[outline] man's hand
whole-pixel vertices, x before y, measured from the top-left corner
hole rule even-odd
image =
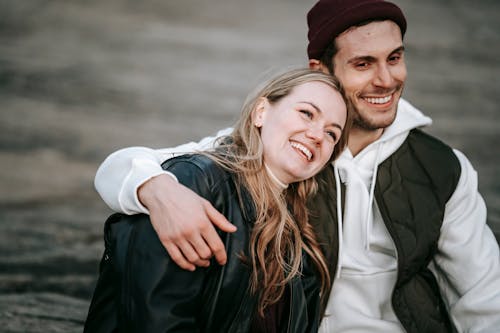
[[[209,259],[214,255],[219,264],[224,265],[227,259],[226,251],[222,242],[213,225],[226,232],[233,232],[237,229],[206,200],[198,195],[188,188],[177,182],[170,176],[163,174],[149,180],[138,188],[138,197],[142,204],[149,210],[151,222],[161,241],[172,259],[182,268],[191,271],[195,270],[195,265],[205,267],[209,266]]]

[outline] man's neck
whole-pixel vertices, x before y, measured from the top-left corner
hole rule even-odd
[[[349,137],[348,147],[352,155],[355,156],[370,144],[380,138],[383,133],[384,129],[383,128],[375,130],[367,130],[359,127],[353,126],[350,132]]]

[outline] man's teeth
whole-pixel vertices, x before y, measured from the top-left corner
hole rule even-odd
[[[296,142],[292,142],[291,145],[293,147],[300,150],[306,156],[309,161],[312,157],[312,152],[304,146],[301,144]]]
[[[382,104],[386,103],[390,101],[392,97],[392,95],[390,95],[385,97],[379,98],[364,98],[366,101],[372,104]]]

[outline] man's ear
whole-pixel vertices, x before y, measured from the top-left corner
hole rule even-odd
[[[329,74],[328,68],[319,60],[315,59],[309,59],[309,68],[312,70],[317,70],[327,74]]]

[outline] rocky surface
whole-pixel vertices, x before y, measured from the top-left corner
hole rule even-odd
[[[142,1],[112,0],[63,1],[28,0],[0,2],[0,201],[0,332],[81,332],[95,280],[102,247],[102,225],[110,211],[99,199],[93,188],[93,176],[100,162],[112,151],[130,145],[166,147],[198,139],[232,123],[247,92],[268,73],[288,67],[306,64],[306,37],[305,14],[315,1],[256,0],[252,1],[195,0],[173,1],[146,0]],[[500,124],[499,119],[500,93],[500,2],[493,0],[484,0],[472,3],[464,0],[422,1],[397,0],[408,15],[409,26],[406,41],[409,78],[405,96],[434,119],[431,132],[467,154],[479,173],[480,188],[489,209],[488,223],[496,233],[500,234]]]

